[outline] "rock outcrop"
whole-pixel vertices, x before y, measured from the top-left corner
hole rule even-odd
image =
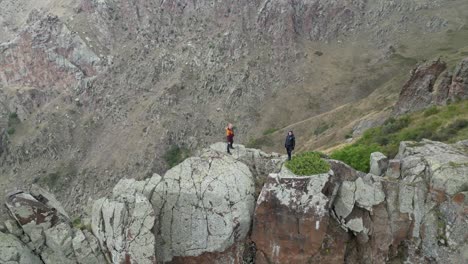
[[[27,22],[28,26],[21,31],[15,39],[10,42],[0,44],[0,82],[3,86],[16,85],[20,85],[48,90],[54,87],[61,89],[79,89],[86,79],[94,76],[103,69],[102,59],[94,53],[80,37],[76,32],[72,32],[57,16],[47,15],[38,11],[33,11],[30,16]]]
[[[31,194],[22,192],[16,192],[8,195],[6,204],[11,215],[21,229],[17,229],[12,223],[6,224],[10,232],[20,238],[22,242],[26,244],[28,249],[34,253],[35,257],[32,259],[25,246],[13,241],[17,252],[17,260],[12,257],[11,261],[18,261],[18,263],[30,263],[21,261],[25,258],[36,264],[36,258],[41,260],[37,263],[53,264],[60,263],[77,263],[81,264],[90,263],[103,263],[104,259],[100,249],[96,248],[97,240],[89,231],[82,231],[73,227],[67,215],[62,213],[63,209],[52,195],[39,187],[33,186],[31,190]]]
[[[458,64],[453,74],[446,70],[447,66],[445,62],[440,60],[425,63],[420,65],[412,71],[410,79],[406,83],[401,91],[399,99],[394,108],[394,114],[398,115],[416,111],[426,108],[432,105],[441,105],[451,101],[455,101],[468,98],[468,57]],[[443,77],[437,87],[435,87],[436,81],[443,72]]]
[[[434,86],[439,75],[446,70],[447,66],[446,63],[440,60],[428,62],[420,65],[411,72],[411,77],[405,84],[401,90],[399,100],[395,106],[394,111],[395,114],[402,114],[423,109],[427,107],[433,103],[433,98]]]
[[[328,205],[329,199],[322,192],[329,180],[333,176],[333,172],[305,177],[299,177],[283,171],[287,168],[283,168],[282,173],[270,175],[258,198],[253,225],[252,237],[257,249],[257,263],[306,263],[309,258],[315,255],[320,251],[327,229],[329,221]]]
[[[237,145],[237,153],[232,156],[224,153],[224,149],[216,151],[225,144],[217,143],[171,169],[163,176],[156,174],[145,180],[123,179],[114,187],[112,196],[95,200],[92,210],[90,227],[73,227],[66,212],[52,194],[36,186],[32,187],[30,193],[18,192],[9,195],[7,205],[13,221],[6,221],[0,230],[0,260],[7,263],[174,263],[233,263],[393,263],[407,262],[416,263],[466,263],[468,259],[465,253],[468,224],[468,157],[466,141],[451,145],[425,140],[421,142],[402,142],[397,157],[389,161],[381,154],[373,153],[373,162],[379,175],[361,173],[339,161],[329,160],[331,171],[323,175],[297,176],[282,165],[283,158],[276,154],[267,154]],[[267,168],[272,169],[255,203],[255,174],[266,172]]]

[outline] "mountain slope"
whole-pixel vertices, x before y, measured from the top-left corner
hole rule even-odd
[[[298,131],[298,139],[303,149],[330,146],[338,142],[364,117],[381,120],[393,103],[410,69],[420,60],[444,54],[453,65],[468,50],[466,44],[467,1],[320,1],[238,1],[230,3],[207,1],[103,1],[83,0],[76,4],[60,1],[60,9],[51,1],[38,1],[43,10],[31,12],[26,22],[17,31],[2,25],[3,30],[16,37],[0,45],[0,124],[8,124],[11,114],[17,113],[19,122],[11,135],[4,129],[1,151],[0,188],[7,190],[37,182],[53,190],[71,213],[78,213],[89,197],[105,194],[122,177],[144,178],[168,168],[163,156],[173,146],[194,150],[221,139],[226,121],[236,124],[236,142],[246,142],[261,137],[266,130],[284,129],[272,134],[269,148],[281,150],[283,133],[288,127]],[[3,0],[2,17],[9,20],[16,9],[21,14],[29,13],[29,8],[16,8],[22,3]],[[331,127],[324,133],[315,133],[324,122]]]

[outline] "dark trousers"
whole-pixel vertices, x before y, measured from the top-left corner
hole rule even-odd
[[[291,160],[292,152],[293,151],[292,147],[286,147],[287,152],[288,156],[288,160]]]
[[[233,140],[231,140],[227,142],[227,152],[230,153],[230,149],[234,149],[233,144]]]

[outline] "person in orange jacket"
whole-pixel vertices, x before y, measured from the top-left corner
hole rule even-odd
[[[231,154],[230,149],[234,149],[233,144],[234,133],[233,130],[233,126],[230,122],[226,128],[227,147],[227,153]]]

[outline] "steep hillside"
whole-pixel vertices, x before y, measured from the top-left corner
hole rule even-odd
[[[236,124],[236,141],[247,143],[278,129],[263,145],[267,148],[281,149],[283,132],[290,128],[297,129],[302,148],[307,149],[333,145],[341,140],[363,118],[372,122],[382,120],[396,100],[410,69],[420,60],[444,55],[451,66],[466,54],[468,7],[467,1],[430,0],[371,1],[246,1],[223,2],[203,1],[135,1],[121,0],[109,1],[83,0],[78,2],[64,1],[36,1],[41,11],[32,10],[27,1],[2,0],[0,12],[3,44],[0,44],[0,127],[3,132],[0,147],[0,188],[6,190],[36,182],[54,191],[70,212],[78,213],[90,197],[106,194],[121,177],[145,178],[169,168],[163,155],[173,147],[194,151],[224,137],[223,129],[227,121]]]

